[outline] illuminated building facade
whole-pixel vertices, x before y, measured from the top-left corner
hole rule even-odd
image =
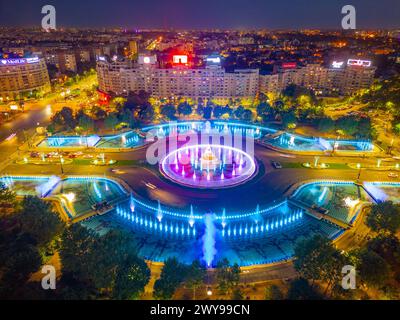
[[[318,64],[310,64],[300,67],[296,63],[290,62],[277,65],[271,75],[260,74],[259,69],[237,69],[232,72],[227,72],[221,65],[220,56],[209,56],[205,61],[205,67],[199,68],[192,68],[187,55],[176,55],[172,56],[173,68],[160,68],[155,55],[146,55],[140,54],[136,63],[115,57],[110,60],[104,57],[99,57],[97,64],[97,70],[99,82],[99,89],[105,92],[120,95],[126,95],[129,91],[136,92],[143,90],[158,98],[163,98],[183,96],[193,98],[217,98],[255,98],[258,93],[281,92],[290,84],[294,84],[312,89],[318,94],[336,93],[342,95],[350,95],[363,88],[367,88],[372,84],[376,68],[372,66],[370,61],[350,59],[346,62],[342,61],[334,61],[328,68]]]
[[[361,89],[369,87],[373,82],[376,69],[369,60],[348,59],[348,61],[333,61],[329,67],[325,67],[319,64],[308,64],[303,67],[298,67],[294,64],[284,64],[274,69],[273,74],[260,75],[260,92],[280,92],[286,88],[289,84],[293,84],[315,90],[316,94],[336,93],[342,95],[350,95]]]
[[[21,95],[27,94],[35,90],[42,92],[42,93],[49,92],[51,88],[45,60],[37,57],[31,57],[27,58],[0,59],[0,97],[5,101],[21,98]]]
[[[139,55],[138,64],[132,64],[130,61],[114,59],[110,61],[100,56],[97,63],[97,70],[99,82],[99,89],[105,92],[111,92],[120,95],[126,95],[129,91],[136,92],[143,90],[150,93],[154,96],[162,98],[167,97],[187,96],[193,98],[254,98],[258,92],[259,80],[259,69],[250,69],[236,70],[233,72],[226,72],[220,65],[220,61],[217,57],[212,61],[207,62],[206,68],[192,68],[185,55],[177,55],[173,57],[174,66],[171,68],[159,68],[156,56],[149,56]]]

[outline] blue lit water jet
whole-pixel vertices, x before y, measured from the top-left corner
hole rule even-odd
[[[214,214],[206,214],[204,218],[205,228],[205,232],[202,238],[203,242],[203,259],[206,263],[206,265],[208,268],[212,266],[212,262],[217,252],[217,251],[215,247],[215,242],[216,244],[215,237],[216,229],[214,223],[214,218],[215,218]]]

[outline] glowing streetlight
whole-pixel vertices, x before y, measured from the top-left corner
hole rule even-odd
[[[73,192],[69,192],[71,193],[64,194],[65,197],[69,202],[73,202],[74,201],[76,196],[75,195]]]

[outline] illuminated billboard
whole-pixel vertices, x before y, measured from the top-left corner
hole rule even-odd
[[[206,58],[207,63],[216,64],[220,64],[221,62],[221,58],[217,56],[211,56]]]
[[[15,65],[29,63],[34,63],[39,62],[39,58],[37,57],[33,57],[29,58],[19,58],[5,59],[1,59],[0,62],[3,65]]]
[[[150,64],[155,64],[157,61],[156,55],[148,55],[140,54],[138,58],[138,63],[141,64],[149,65]]]
[[[339,69],[343,67],[344,65],[344,61],[333,61],[331,65],[331,67],[335,69]]]
[[[188,56],[186,55],[174,55],[173,58],[173,63],[176,64],[187,64],[188,62]]]
[[[372,64],[372,62],[368,60],[350,59],[348,59],[347,64],[349,66],[355,66],[366,67],[370,67]]]
[[[297,67],[297,63],[295,62],[289,62],[285,63],[282,63],[282,68],[285,69],[292,69]]]

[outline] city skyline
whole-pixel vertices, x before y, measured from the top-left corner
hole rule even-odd
[[[111,5],[105,0],[80,2],[74,1],[64,2],[56,0],[50,4],[56,6],[57,16],[57,26],[62,27],[95,28],[106,27],[122,27],[130,29],[142,28],[147,29],[261,29],[300,29],[305,28],[340,29],[342,17],[341,8],[348,4],[355,6],[357,13],[357,29],[390,28],[400,28],[400,2],[393,0],[384,0],[377,3],[371,0],[366,1],[354,0],[350,3],[341,0],[329,3],[318,3],[308,0],[274,2],[254,0],[249,3],[234,0],[227,4],[221,1],[215,1],[205,0],[200,3],[176,0],[167,2],[158,0],[148,3],[140,1],[117,1]],[[41,7],[47,3],[37,0],[28,3],[19,0],[13,2],[12,6],[0,2],[0,25],[4,27],[23,26],[39,26],[42,18]]]

